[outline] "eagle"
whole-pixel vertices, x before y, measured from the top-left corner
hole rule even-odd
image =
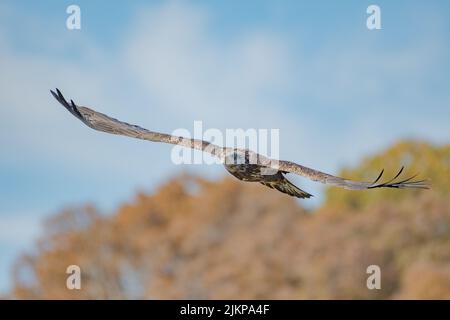
[[[247,149],[221,147],[206,141],[151,131],[141,127],[118,120],[84,106],[76,105],[73,100],[67,101],[57,87],[56,91],[50,90],[53,97],[73,115],[90,128],[103,132],[156,142],[169,143],[207,152],[219,159],[229,173],[241,181],[258,182],[268,187],[297,198],[311,198],[311,194],[299,188],[288,180],[285,175],[290,172],[314,181],[352,190],[358,190],[382,188],[413,189],[429,189],[428,180],[414,180],[417,175],[402,179],[398,179],[405,168],[403,166],[393,178],[385,182],[379,182],[384,172],[384,168],[373,182],[355,181],[335,176],[288,161],[271,159]]]

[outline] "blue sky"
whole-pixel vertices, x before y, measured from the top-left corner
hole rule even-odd
[[[216,179],[226,172],[217,166],[176,166],[169,160],[172,147],[103,134],[89,130],[63,110],[49,94],[49,89],[59,87],[67,97],[118,118],[163,132],[171,132],[178,127],[192,130],[194,120],[202,120],[206,128],[280,128],[280,157],[333,173],[402,138],[417,138],[444,144],[450,139],[449,118],[450,30],[448,1],[233,1],[136,1],[123,3],[107,1],[1,1],[0,6],[0,144],[2,152],[0,159],[0,291],[9,288],[12,262],[19,252],[32,249],[32,241],[39,233],[42,218],[67,206],[92,202],[106,212],[120,203],[130,200],[137,190],[151,191],[169,177],[187,170]],[[382,30],[369,31],[366,27],[366,9],[372,3],[381,7]],[[66,28],[66,7],[75,3],[81,7],[81,30],[71,31]],[[320,202],[321,186],[293,178],[307,190],[319,195],[315,203]]]

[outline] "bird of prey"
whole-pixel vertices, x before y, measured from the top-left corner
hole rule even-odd
[[[55,92],[50,90],[55,99],[61,104],[73,115],[89,127],[98,131],[156,142],[160,142],[179,145],[207,152],[220,159],[229,173],[240,180],[251,182],[258,182],[264,185],[294,197],[303,198],[310,198],[312,195],[296,186],[286,179],[285,174],[290,173],[296,174],[314,181],[354,190],[382,188],[403,188],[426,189],[430,188],[425,180],[413,180],[416,176],[398,180],[404,168],[402,167],[395,177],[383,183],[379,183],[384,171],[384,169],[373,182],[354,181],[342,178],[325,173],[288,161],[274,160],[246,149],[221,147],[206,141],[196,139],[192,139],[155,132],[115,119],[86,107],[76,105],[73,100],[67,101],[57,88]]]

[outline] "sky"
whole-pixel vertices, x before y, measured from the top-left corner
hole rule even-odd
[[[280,130],[280,157],[334,174],[343,167],[357,164],[362,158],[381,150],[400,139],[419,139],[441,144],[449,142],[450,54],[450,2],[446,1],[192,1],[11,1],[0,1],[0,292],[7,291],[11,284],[11,268],[16,257],[23,252],[32,252],[34,239],[40,235],[42,219],[66,207],[92,203],[108,214],[119,204],[132,200],[137,191],[151,192],[169,178],[183,172],[192,172],[213,179],[226,175],[222,167],[203,165],[175,165],[171,160],[171,146],[104,134],[89,129],[75,119],[52,98],[48,90],[58,87],[69,99],[125,121],[158,131],[170,133],[179,128],[193,129],[194,120],[202,120],[204,128],[260,128]],[[81,30],[70,30],[66,28],[67,8],[72,3],[81,8]],[[369,30],[366,25],[367,6],[377,4],[381,11],[381,30]],[[317,196],[309,205],[320,204],[323,187],[292,176],[293,181]]]

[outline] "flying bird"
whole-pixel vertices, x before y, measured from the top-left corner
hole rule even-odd
[[[141,127],[123,122],[86,107],[76,105],[73,100],[67,101],[57,88],[56,92],[50,90],[53,97],[73,115],[89,127],[98,131],[156,142],[160,142],[183,146],[207,152],[221,160],[227,171],[239,180],[251,182],[258,182],[268,187],[298,198],[310,198],[312,195],[296,186],[284,177],[288,172],[319,182],[353,190],[359,190],[381,188],[394,188],[429,189],[428,180],[414,180],[415,176],[398,180],[404,168],[403,166],[395,176],[395,177],[383,183],[379,182],[384,172],[384,168],[373,182],[355,181],[335,176],[288,161],[270,159],[247,149],[221,147],[206,141],[150,131]]]

